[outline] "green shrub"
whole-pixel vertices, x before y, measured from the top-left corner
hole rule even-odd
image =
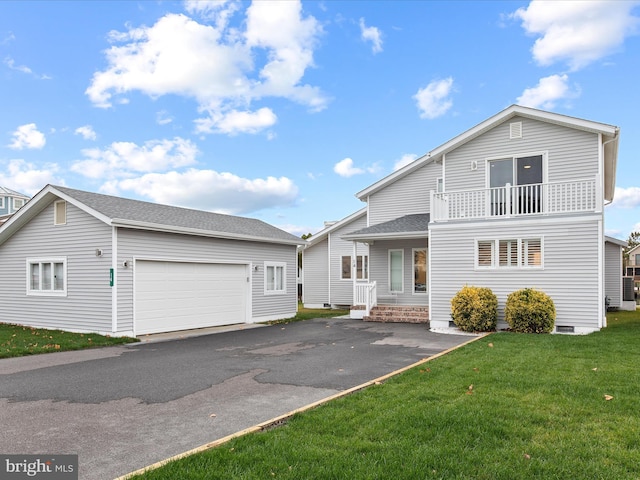
[[[469,286],[465,286],[451,299],[451,314],[453,321],[457,327],[466,332],[474,332],[495,331],[497,323],[497,309],[498,303],[497,298],[490,288]]]
[[[508,295],[505,308],[505,319],[513,331],[527,333],[549,333],[553,330],[555,322],[556,314],[554,303],[548,295],[541,291],[529,288],[525,288],[514,292]]]

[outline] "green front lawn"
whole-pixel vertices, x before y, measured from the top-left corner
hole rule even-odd
[[[495,333],[387,381],[295,416],[282,426],[235,439],[216,448],[171,463],[136,478],[155,479],[431,479],[640,479],[640,315],[635,312],[610,313],[608,329],[586,336]]]
[[[59,330],[50,330],[0,323],[0,358],[14,357],[37,354],[115,345],[139,341],[135,338],[123,337],[112,337],[95,334],[72,333]]]

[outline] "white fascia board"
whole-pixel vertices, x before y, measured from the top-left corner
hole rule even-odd
[[[613,237],[607,236],[605,234],[605,242],[611,243],[619,246],[625,248],[629,245],[626,241],[618,239]],[[639,244],[636,248],[640,246]]]
[[[111,219],[111,226],[170,233],[174,233],[198,236],[210,237],[235,240],[248,241],[296,246],[299,245],[305,245],[306,241],[302,239],[296,240],[288,240],[271,238],[221,232],[191,228],[181,227],[128,220],[124,219]]]

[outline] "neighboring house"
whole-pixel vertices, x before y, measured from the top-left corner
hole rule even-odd
[[[27,202],[31,198],[28,196],[5,187],[0,186],[0,225],[5,222]]]
[[[259,220],[143,202],[48,185],[0,228],[0,303],[1,321],[39,327],[118,335],[135,335],[230,324],[259,322],[290,317],[297,312],[297,247],[303,240]]]
[[[636,306],[633,296],[633,288],[625,296],[622,273],[623,267],[624,250],[628,245],[626,241],[621,240],[607,236],[605,236],[605,278],[604,282],[605,288],[606,307],[616,309],[635,310]]]
[[[379,303],[402,305],[428,306],[431,329],[451,328],[450,299],[465,285],[490,287],[499,298],[499,328],[505,327],[503,312],[507,295],[520,288],[533,287],[550,295],[557,309],[556,332],[586,333],[598,330],[606,324],[605,311],[605,279],[614,279],[615,289],[619,291],[620,263],[606,265],[603,206],[613,200],[619,133],[618,127],[524,107],[513,105],[440,146],[422,157],[358,193],[357,197],[367,204],[367,227],[350,231],[342,239],[369,246],[369,285],[355,284],[354,304],[364,304],[367,313]]]
[[[625,276],[633,278],[634,288],[636,292],[640,289],[640,244],[631,249],[627,252],[628,258],[625,269]]]
[[[337,222],[325,222],[325,228],[308,239],[307,243],[302,250],[303,291],[302,298],[305,308],[323,308],[352,305],[354,296],[354,279],[356,283],[368,283],[368,245],[346,241],[341,238],[346,233],[366,226],[366,207],[357,212]]]

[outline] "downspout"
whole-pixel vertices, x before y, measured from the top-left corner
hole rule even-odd
[[[616,129],[615,135],[610,139],[604,142],[602,142],[602,152],[603,160],[602,164],[604,164],[604,156],[605,145],[612,142],[617,140],[618,138],[619,133],[619,129]],[[603,183],[602,187],[604,192],[604,184],[605,180],[604,169],[604,165],[603,166],[603,170],[602,179]],[[610,201],[605,200],[603,205],[607,205],[612,203],[612,200]]]

